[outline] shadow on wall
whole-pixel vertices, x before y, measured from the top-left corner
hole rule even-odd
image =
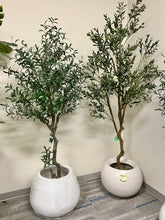
[[[128,109],[126,117],[125,128],[127,146],[125,146],[129,149],[127,150],[131,149],[131,147],[135,140],[134,139],[134,132],[135,134],[136,130],[134,130],[135,123],[137,123],[140,130],[141,127],[145,127],[146,124],[148,120],[147,117],[140,117],[140,118],[138,117],[143,111],[145,107],[142,103],[141,105],[133,107]]]
[[[145,106],[143,105],[136,109],[136,111],[131,111],[133,112],[128,115],[132,116],[127,121],[127,129],[128,127],[127,136],[127,145],[130,157],[134,157],[133,158],[136,162],[140,161],[141,165],[145,164],[146,168],[151,169],[150,167],[150,163],[146,163],[146,161],[149,161],[151,157],[153,159],[153,155],[157,156],[157,152],[161,152],[165,150],[160,146],[164,146],[162,137],[163,133],[163,130],[160,125],[162,120],[161,116],[158,116],[159,113],[155,111],[156,106],[158,101],[154,100],[152,101],[154,102],[146,104]],[[152,160],[152,165],[155,164],[155,168],[157,165],[157,160]],[[161,141],[162,139],[162,145],[161,143],[160,139]]]
[[[90,173],[96,171],[100,171],[104,163],[109,157],[113,157],[118,149],[118,143],[114,142],[114,138],[115,134],[114,131],[109,129],[112,125],[103,120],[95,119],[89,115],[89,111],[87,106],[83,104],[79,108],[70,118],[67,124],[61,123],[59,134],[59,151],[60,158],[65,158],[65,162],[74,168],[76,163],[80,168],[84,174]],[[63,129],[65,131],[65,135],[60,139],[63,133]]]

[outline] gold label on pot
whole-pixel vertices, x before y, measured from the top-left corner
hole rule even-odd
[[[120,175],[120,178],[121,182],[126,182],[127,180],[127,176],[125,175]]]

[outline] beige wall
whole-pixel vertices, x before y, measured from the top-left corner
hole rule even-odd
[[[137,162],[143,171],[145,182],[157,190],[165,195],[165,174],[164,170],[165,166],[165,158],[164,160],[165,152],[165,129],[163,130],[162,126],[164,122],[162,117],[160,116],[160,112],[154,110],[159,106],[156,99],[154,96],[153,102],[142,107],[135,111],[136,116],[132,122],[129,126],[129,131],[131,138],[128,148],[129,156]],[[146,27],[139,35],[144,36],[149,33],[152,35],[155,40],[160,40],[159,44],[159,48],[156,54],[156,58],[160,69],[165,69],[165,64],[162,62],[164,61],[160,53],[165,53],[165,42],[164,38],[165,34],[165,15],[164,10],[165,4],[164,0],[149,0],[151,1],[144,0],[143,2],[146,4],[147,8],[142,18],[145,23]],[[131,4],[132,0],[128,0],[129,4]]]
[[[93,27],[97,27],[102,28],[104,23],[103,18],[103,14],[113,15],[117,1],[109,0],[31,0],[3,0],[2,3],[4,7],[5,15],[5,19],[0,31],[1,40],[7,40],[19,38],[27,41],[30,45],[39,42],[39,35],[37,31],[46,18],[51,16],[59,18],[59,24],[67,34],[68,38],[73,44],[74,48],[79,50],[79,54],[85,57],[91,52],[91,43],[85,34]],[[114,141],[115,134],[111,124],[104,121],[92,119],[89,116],[86,106],[82,105],[74,114],[69,117],[62,120],[58,131],[59,146],[58,155],[59,162],[68,164],[73,167],[77,175],[81,175],[94,172],[100,171],[103,164],[109,157],[115,156],[118,151],[118,143]],[[14,121],[7,117],[1,108],[0,113],[1,117],[7,124],[0,124],[0,193],[6,192],[23,188],[30,186],[31,180],[35,173],[43,165],[40,161],[40,153],[42,150],[42,146],[48,143],[49,131],[42,125],[38,122],[24,120]],[[129,153],[129,157],[135,160],[143,170],[146,182],[161,192],[165,194],[165,190],[163,182],[165,179],[163,168],[165,164],[163,157],[165,155],[164,140],[164,134],[161,125],[163,121],[159,113],[154,111],[157,104],[156,99],[152,104],[133,110],[127,115],[125,137],[125,146]],[[144,17],[147,23],[148,27],[147,31],[151,32],[157,38],[161,40],[160,49],[158,53],[158,59],[161,60],[159,53],[163,52],[163,28],[161,16],[163,16],[163,0],[149,0],[153,3],[148,5],[148,11]],[[4,91],[3,87],[8,79],[2,72],[0,100],[4,100]]]

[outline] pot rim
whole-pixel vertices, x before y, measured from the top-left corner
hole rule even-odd
[[[59,178],[48,178],[41,175],[41,171],[45,170],[44,169],[44,168],[42,168],[38,170],[36,175],[41,179],[43,180],[50,181],[61,181],[65,179],[68,179],[72,172],[73,172],[71,167],[70,166],[61,164],[62,169],[63,168],[65,168],[69,171],[68,172],[66,175]],[[49,167],[45,168],[47,169],[49,169]]]
[[[110,168],[120,171],[125,171],[129,172],[133,171],[133,170],[138,168],[137,164],[132,160],[128,159],[129,158],[124,158],[122,157],[120,161],[122,163],[124,163],[132,166],[133,168],[129,170],[124,169],[122,170],[111,167],[110,165],[117,162],[116,158],[110,158],[110,159],[106,161],[106,163]]]

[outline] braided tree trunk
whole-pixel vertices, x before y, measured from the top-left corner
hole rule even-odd
[[[121,133],[122,135],[122,130],[118,132],[117,135],[119,139],[120,147],[120,152],[117,157],[117,168],[120,169],[121,169],[121,166],[120,159],[123,155],[124,157],[124,152],[125,154],[124,149],[124,143]]]
[[[120,152],[117,156],[116,161],[117,159],[117,168],[120,169],[121,169],[120,158],[125,155],[124,148],[124,142],[122,136],[122,131],[124,130],[124,126],[123,128],[125,113],[127,105],[123,106],[122,106],[121,102],[121,98],[119,94],[118,97],[118,116],[119,126],[117,126],[117,124],[115,120],[111,106],[110,99],[108,95],[108,92],[106,95],[106,100],[107,104],[110,114],[112,120],[117,136],[119,140],[120,146]],[[118,91],[119,93],[120,95],[120,91]]]
[[[55,118],[55,115],[52,115],[52,121],[51,125],[47,125],[51,132],[50,135],[53,139],[53,154],[52,163],[55,167],[56,168],[52,167],[50,168],[51,172],[52,179],[53,178],[60,178],[61,176],[61,167],[60,163],[57,162],[57,151],[58,139],[56,137],[56,133],[59,120],[59,116],[58,114]]]

